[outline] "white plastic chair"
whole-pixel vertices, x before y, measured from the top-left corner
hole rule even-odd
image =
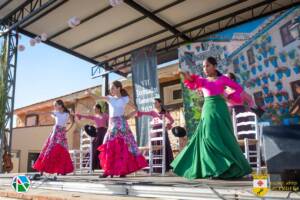
[[[74,174],[75,174],[79,171],[80,174],[83,174],[85,172],[91,174],[93,173],[92,166],[92,159],[93,153],[92,142],[92,138],[85,133],[84,129],[81,129],[80,136],[80,149],[78,150],[70,150],[69,152],[71,156],[73,162],[74,168]]]
[[[149,175],[153,175],[153,169],[156,168],[161,169],[161,175],[164,176],[166,171],[166,148],[165,150],[166,142],[166,133],[165,116],[163,116],[161,120],[158,122],[162,124],[162,128],[158,129],[153,129],[154,126],[157,126],[157,123],[155,123],[151,122],[151,129],[149,134],[148,135],[148,146],[146,147],[139,147],[140,150],[144,152],[148,150],[148,156],[146,156],[147,161],[148,159],[149,166],[143,169],[149,169]],[[162,133],[161,136],[155,137],[151,135],[156,133]],[[152,153],[155,151],[160,151],[160,154],[156,154]],[[161,163],[157,163],[160,159]]]
[[[233,123],[234,133],[240,146],[244,148],[245,152],[244,154],[246,158],[251,166],[255,166],[257,172],[261,172],[261,141],[260,132],[258,129],[257,117],[255,113],[251,112],[246,112],[240,113],[236,115],[234,109],[233,111]],[[238,131],[239,126],[240,127],[251,127],[250,130],[242,130]],[[253,134],[255,135],[255,139],[247,138],[247,135],[251,135],[249,134]],[[255,150],[251,150],[248,148],[252,145],[253,145],[257,146]],[[246,135],[245,139],[239,139],[238,135]],[[247,121],[243,120],[243,122],[238,122],[241,118],[245,119],[249,119]],[[255,161],[251,161],[251,158],[255,158]]]

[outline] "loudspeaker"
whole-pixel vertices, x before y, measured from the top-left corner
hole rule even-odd
[[[263,127],[263,139],[265,155],[266,162],[268,174],[270,174],[271,189],[276,190],[299,190],[300,182],[300,125],[292,125],[290,126],[273,126]]]

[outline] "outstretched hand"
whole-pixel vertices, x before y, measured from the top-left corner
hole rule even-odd
[[[180,69],[178,72],[185,80],[191,80],[192,79],[190,73],[186,71],[184,71]]]

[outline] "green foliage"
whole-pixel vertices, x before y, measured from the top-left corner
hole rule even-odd
[[[7,42],[6,38],[3,42],[1,49],[0,58],[0,129],[4,128],[5,122],[5,107],[7,99],[6,88],[7,79],[6,75],[7,71],[7,55],[6,57],[7,51]]]

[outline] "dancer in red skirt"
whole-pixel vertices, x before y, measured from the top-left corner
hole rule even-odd
[[[146,160],[139,150],[136,142],[127,122],[126,118],[124,115],[125,111],[125,107],[127,104],[133,108],[136,109],[133,103],[129,103],[129,99],[128,94],[125,89],[122,88],[122,84],[118,81],[114,81],[111,86],[110,91],[111,96],[100,97],[90,94],[98,99],[103,100],[107,102],[109,106],[109,124],[108,131],[105,136],[103,145],[102,145],[97,149],[101,152],[99,156],[101,166],[104,171],[104,175],[100,176],[104,178],[110,175],[110,176],[119,175],[120,177],[124,177],[128,174],[132,173],[148,166],[148,164]]]
[[[44,172],[52,174],[56,173],[63,175],[73,172],[73,164],[70,155],[68,151],[68,146],[66,136],[66,125],[68,121],[70,116],[70,112],[65,106],[62,100],[57,100],[54,104],[55,111],[48,113],[42,113],[45,114],[52,114],[52,116],[55,120],[55,124],[52,131],[47,140],[38,158],[34,164],[33,168],[40,172]]]

